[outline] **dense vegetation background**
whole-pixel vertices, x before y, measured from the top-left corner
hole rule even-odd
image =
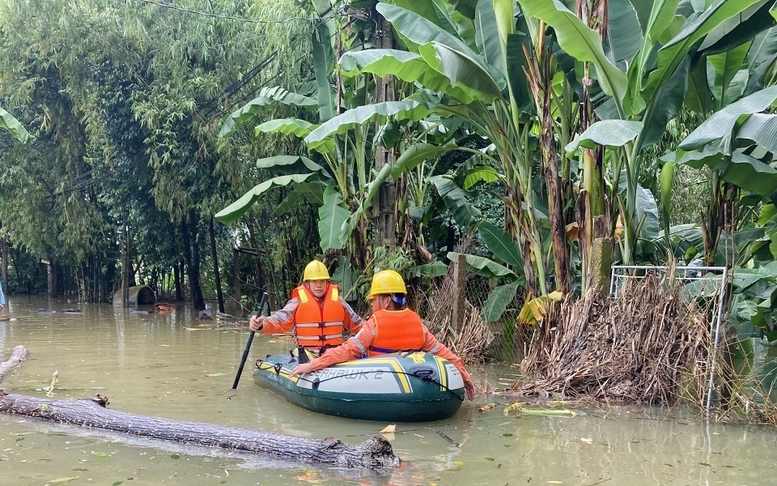
[[[547,299],[605,286],[610,263],[661,264],[671,260],[734,268],[732,320],[744,336],[758,328],[773,333],[777,290],[777,171],[774,160],[774,63],[777,53],[774,1],[484,0],[302,1],[0,0],[0,104],[4,131],[0,131],[0,225],[4,282],[10,292],[72,294],[85,301],[109,301],[121,282],[121,269],[171,299],[187,299],[200,310],[211,297],[223,301],[237,294],[249,308],[261,289],[270,288],[276,305],[286,297],[309,258],[324,257],[350,297],[356,299],[375,268],[390,266],[403,271],[417,288],[426,289],[461,255],[483,294],[476,307],[485,321],[530,319]],[[25,144],[10,116],[32,135]]]

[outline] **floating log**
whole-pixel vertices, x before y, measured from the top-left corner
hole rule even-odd
[[[23,345],[19,345],[13,348],[10,358],[7,361],[0,363],[0,381],[1,383],[7,373],[20,366],[23,361],[29,356],[29,353]]]
[[[400,461],[393,453],[390,443],[383,438],[375,437],[356,445],[348,445],[335,438],[319,440],[288,436],[244,428],[229,427],[197,422],[184,421],[127,413],[106,408],[108,398],[97,395],[91,399],[69,400],[53,400],[6,393],[0,389],[0,412],[19,415],[68,424],[101,429],[154,439],[262,454],[273,458],[345,468],[362,468],[375,469],[395,467]]]

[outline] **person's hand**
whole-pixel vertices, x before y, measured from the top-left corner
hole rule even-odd
[[[296,376],[312,372],[312,364],[310,363],[303,363],[305,364],[300,364],[293,369],[290,373],[290,376]]]
[[[474,385],[471,381],[465,381],[464,384],[465,390],[467,397],[469,400],[473,400],[476,394],[476,391]]]
[[[264,316],[259,316],[253,315],[249,321],[249,326],[252,331],[256,332],[261,331],[264,326],[264,322],[265,318]]]

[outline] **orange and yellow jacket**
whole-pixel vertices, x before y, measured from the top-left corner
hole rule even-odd
[[[422,322],[418,314],[408,308],[399,311],[380,310],[375,312],[363,325],[360,331],[340,346],[328,350],[321,356],[311,361],[312,371],[316,371],[343,362],[363,357],[391,352],[417,350],[428,352],[446,359],[454,365],[460,373],[465,382],[471,382],[471,377],[465,368],[461,359],[444,345],[438,341]]]
[[[339,346],[342,342],[342,335],[344,328],[353,333],[358,332],[361,328],[363,320],[340,295],[340,288],[334,284],[328,284],[326,293],[320,300],[315,298],[309,289],[303,284],[293,290],[292,297],[282,309],[265,319],[261,333],[268,334],[293,332],[298,345],[317,350],[325,346]]]

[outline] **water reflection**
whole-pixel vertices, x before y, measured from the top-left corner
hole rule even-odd
[[[775,467],[771,452],[776,436],[773,429],[704,424],[688,413],[637,407],[588,410],[588,415],[569,418],[529,416],[507,417],[501,412],[509,400],[497,397],[502,406],[481,414],[476,407],[494,399],[482,397],[477,403],[466,402],[455,418],[429,424],[400,424],[391,444],[403,461],[402,466],[384,474],[288,464],[251,456],[64,427],[0,414],[0,460],[3,464],[3,484],[22,485],[66,484],[183,485],[290,485],[294,484],[413,485],[598,485],[774,485]],[[133,413],[243,427],[313,438],[336,437],[348,443],[358,443],[379,432],[387,423],[356,421],[315,414],[294,406],[252,382],[253,363],[257,358],[285,351],[292,344],[288,338],[257,336],[237,391],[230,388],[248,336],[247,325],[231,322],[200,323],[192,312],[180,307],[172,314],[138,314],[107,306],[82,305],[83,314],[37,313],[38,307],[61,308],[44,300],[13,298],[8,309],[19,321],[0,323],[4,356],[16,345],[25,344],[32,356],[5,380],[2,387],[11,392],[43,397],[55,369],[60,375],[52,396],[58,399],[90,397],[96,393],[109,396],[112,408]],[[475,370],[476,382],[485,378],[496,384],[514,369]]]

